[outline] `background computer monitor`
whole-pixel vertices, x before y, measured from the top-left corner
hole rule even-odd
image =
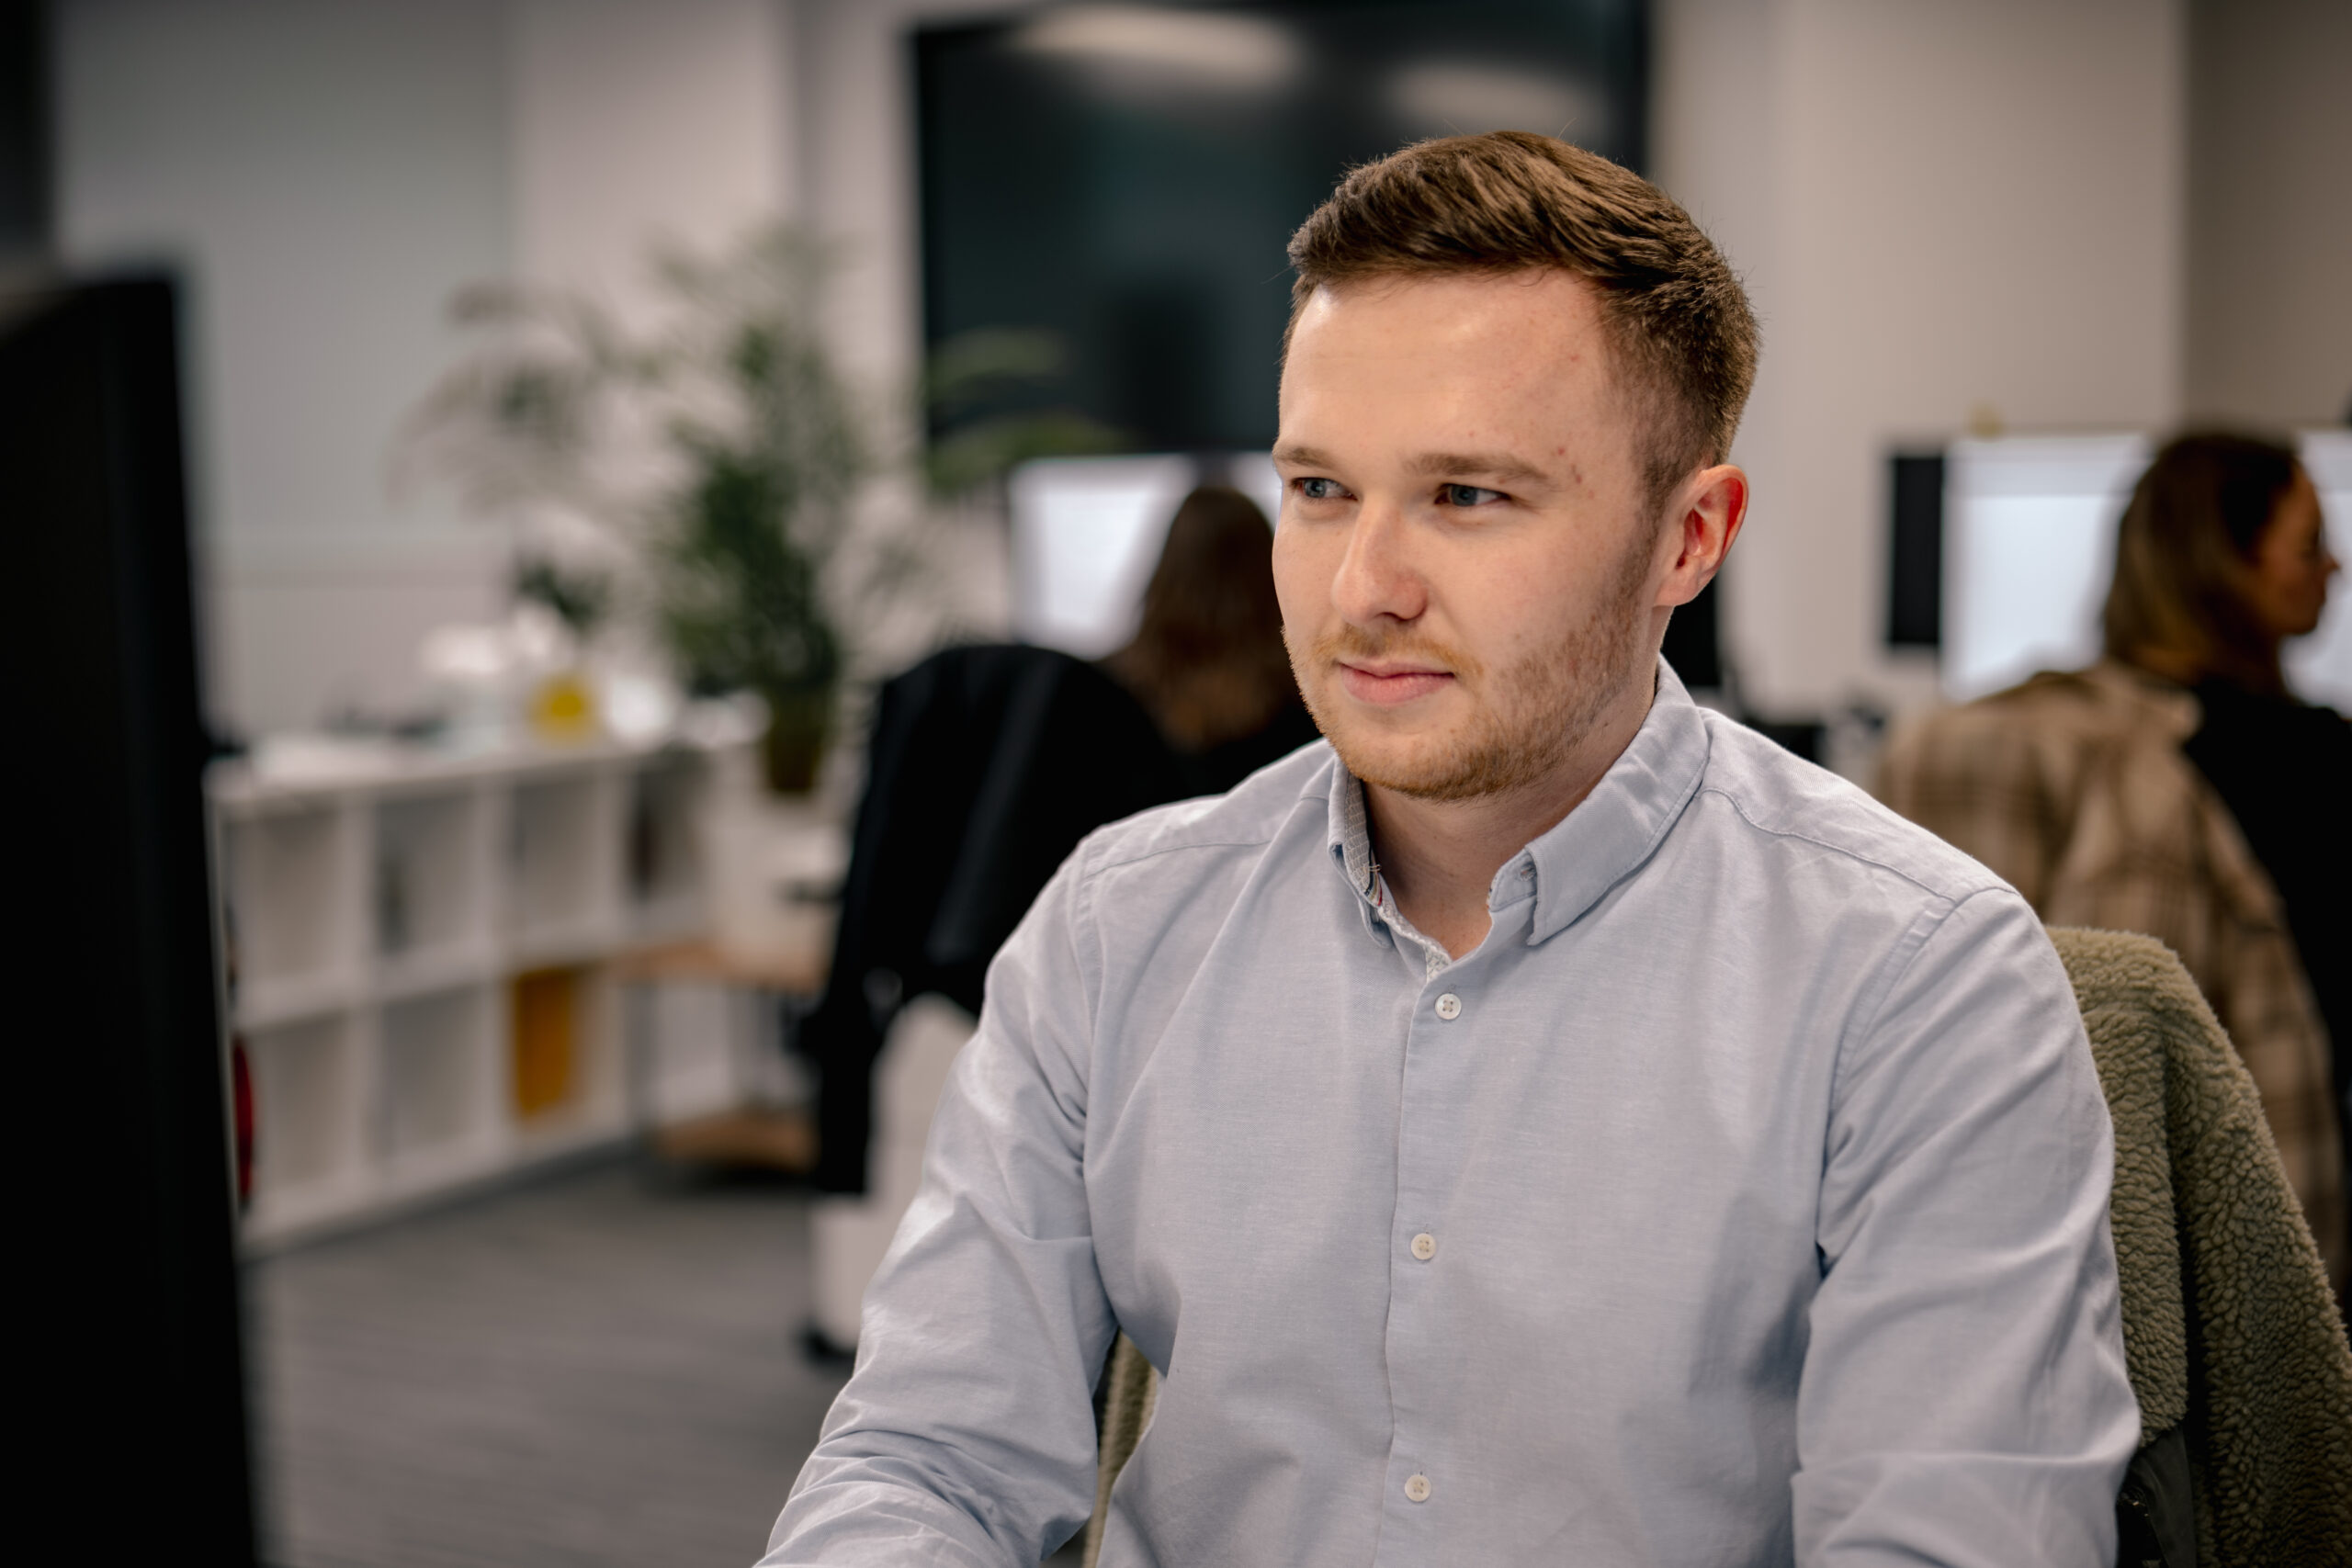
[[[1205,457],[1161,454],[1129,457],[1039,459],[1018,467],[1009,479],[1014,634],[1021,639],[1093,660],[1112,652],[1131,638],[1139,621],[1141,595],[1156,566],[1176,509],[1192,488],[1206,481],[1232,485],[1252,497],[1272,523],[1279,512],[1281,486],[1271,461],[1263,453]]]
[[[924,28],[915,37],[925,337],[933,347],[975,329],[1028,329],[1054,333],[1068,350],[1068,374],[940,412],[941,420],[976,419],[1032,407],[1067,407],[1116,429],[1133,452],[1263,450],[1273,443],[1275,369],[1290,297],[1285,242],[1349,168],[1425,137],[1511,128],[1563,136],[1637,169],[1643,167],[1647,23],[1645,0],[1450,0],[1446,5],[1272,2],[1237,5],[1070,5],[998,22]]]
[[[2112,570],[2116,522],[2154,446],[2144,434],[1977,438],[1953,443],[1946,454],[1941,561],[1941,679],[1946,695],[1963,701],[2007,687],[2041,670],[2080,668],[2100,656],[2099,615]],[[2352,595],[2339,581],[2319,631],[2288,645],[2286,662],[2290,682],[2301,696],[2352,709]],[[2318,486],[2335,554],[2352,560],[2352,430],[2307,433],[2299,439],[2303,463]]]

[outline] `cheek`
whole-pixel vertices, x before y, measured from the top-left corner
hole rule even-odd
[[[1283,622],[1286,627],[1311,627],[1321,620],[1336,563],[1323,560],[1316,547],[1315,530],[1286,524],[1276,529],[1272,547],[1272,568]]]
[[[2278,604],[2298,607],[2324,587],[2319,562],[2298,553],[2281,551],[2268,558],[2257,559],[2257,592]]]
[[[1555,549],[1502,551],[1461,562],[1446,596],[1451,620],[1502,662],[1525,650],[1556,642],[1584,622],[1599,595],[1599,585],[1586,573],[1573,570]]]

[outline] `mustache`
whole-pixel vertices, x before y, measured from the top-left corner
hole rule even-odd
[[[1308,649],[1310,666],[1321,667],[1344,660],[1353,661],[1395,660],[1437,666],[1461,678],[1475,679],[1483,672],[1483,665],[1473,656],[1447,643],[1417,631],[1364,626],[1343,621],[1334,629],[1316,637]]]

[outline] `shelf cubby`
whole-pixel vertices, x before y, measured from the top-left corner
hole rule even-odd
[[[254,1213],[258,1222],[298,1220],[335,1205],[365,1183],[369,1149],[363,1112],[363,1053],[353,1014],[340,1013],[249,1032],[244,1037],[254,1094]]]
[[[355,868],[361,827],[346,802],[297,798],[232,823],[220,838],[225,862],[226,925],[233,950],[239,993],[254,1017],[283,1018],[318,1011],[342,1001],[356,979],[362,910]]]
[[[639,931],[657,935],[692,924],[700,908],[705,876],[700,829],[700,812],[708,784],[708,768],[702,759],[689,752],[662,755],[628,777],[626,887],[630,922]]]
[[[638,947],[693,936],[710,914],[708,818],[720,789],[751,789],[752,757],[743,739],[658,746],[521,747],[489,756],[357,749],[325,771],[271,773],[243,761],[220,764],[209,778],[224,925],[232,935],[232,1028],[247,1048],[255,1100],[255,1185],[241,1227],[245,1246],[265,1248],[340,1227],[627,1134],[631,1113],[612,963]],[[662,1102],[709,1103],[729,1092],[720,1060],[688,1041],[686,1078]],[[658,1059],[668,1043],[657,1033],[647,1047]]]
[[[393,1168],[438,1167],[483,1156],[500,1127],[495,1089],[501,1077],[488,988],[472,987],[388,1003],[381,1010],[379,1045],[383,1092],[385,1151]]]
[[[507,1082],[515,1132],[526,1146],[567,1145],[620,1129],[627,1119],[612,985],[597,965],[570,965],[523,972],[513,976],[507,984]]]
[[[610,778],[591,774],[528,780],[513,792],[511,812],[510,933],[515,951],[528,960],[560,960],[608,939],[619,915],[616,872],[617,860]]]
[[[373,950],[378,961],[390,967],[411,963],[428,966],[435,956],[479,949],[488,931],[487,895],[489,880],[481,795],[470,789],[397,795],[379,800],[375,806],[371,914]]]

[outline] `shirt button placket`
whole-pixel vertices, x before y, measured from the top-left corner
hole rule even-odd
[[[1412,1271],[1412,1280],[1399,1275],[1392,1281],[1391,1349],[1402,1352],[1406,1366],[1418,1365],[1421,1359],[1413,1353],[1428,1330],[1422,1317],[1430,1306],[1426,1293],[1439,1283],[1433,1275]],[[1399,1170],[1406,1209],[1433,1213],[1423,1204],[1438,1195],[1429,1179],[1436,1173],[1422,1168],[1438,1152],[1420,1146],[1419,1109],[1425,1108],[1408,1082],[1405,1113],[1399,1120]],[[1428,1473],[1418,1469],[1391,1483],[1398,1486],[1402,1502],[1416,1509],[1430,1501],[1433,1484]],[[1432,998],[1422,994],[1437,1023],[1450,1025],[1461,1017],[1464,1004],[1460,993],[1448,989]],[[1426,1229],[1405,1237],[1405,1249],[1416,1263],[1433,1269],[1440,1239]],[[1426,1434],[1416,1432],[1417,1420],[1407,1416],[1394,1434],[1392,1454],[1421,1447]],[[1444,1065],[1455,1053],[1440,1051],[1425,1057],[1419,1071],[1435,1074],[1434,1084],[1442,1087],[1450,1077]],[[1424,976],[1433,982],[1453,964],[1432,946],[1425,951]],[[1395,1538],[1400,1548],[1418,1532],[1405,1531]],[[1419,1406],[1424,1401],[1409,1396],[1407,1404]],[[1421,1023],[1411,1032],[1417,1035],[1429,1026]]]

